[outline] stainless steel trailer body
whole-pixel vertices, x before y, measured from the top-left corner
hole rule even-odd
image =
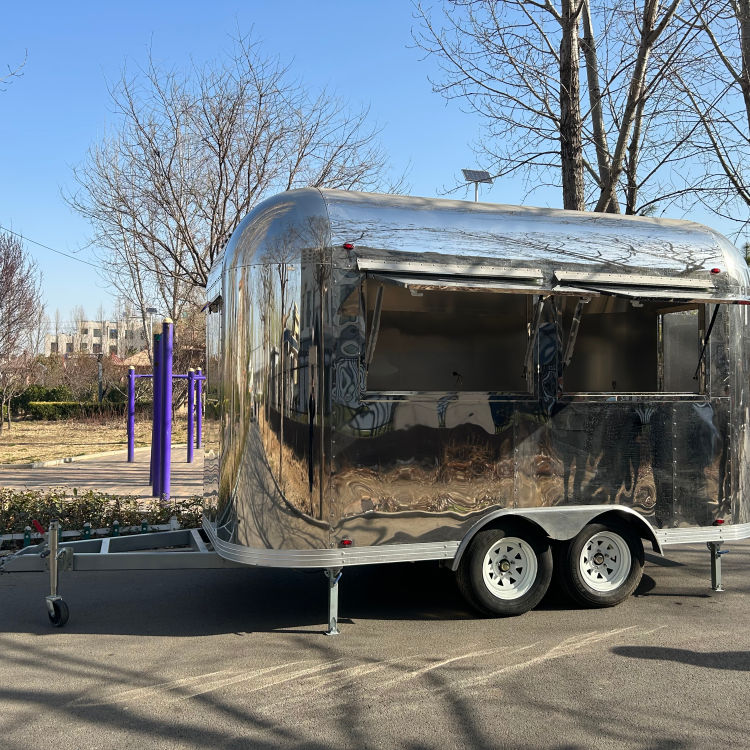
[[[748,443],[750,350],[748,319],[750,273],[739,251],[714,231],[690,222],[309,189],[281,194],[261,204],[243,220],[212,269],[207,290],[207,368],[203,529],[58,544],[56,521],[43,544],[0,559],[0,572],[50,569],[50,622],[64,626],[69,612],[58,591],[58,570],[101,570],[250,565],[324,569],[329,579],[329,633],[337,633],[337,586],[345,566],[436,559],[451,565],[468,600],[486,614],[519,614],[538,604],[553,579],[585,606],[612,606],[631,594],[642,575],[644,538],[659,552],[666,545],[701,542],[710,548],[713,589],[721,590],[721,544],[750,536]]]
[[[219,555],[239,563],[335,569],[351,564],[427,559],[450,560],[470,598],[484,611],[513,613],[529,607],[552,574],[551,545],[563,583],[579,599],[595,605],[612,604],[628,594],[642,562],[641,537],[658,549],[664,544],[750,536],[747,494],[748,356],[748,269],[739,251],[714,231],[690,222],[311,189],[287,192],[265,201],[243,220],[212,270],[207,290],[207,368],[205,466],[206,532]]]

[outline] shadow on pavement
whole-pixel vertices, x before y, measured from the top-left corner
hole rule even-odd
[[[233,632],[242,633],[299,629],[324,629],[327,618],[328,584],[322,572],[266,569],[229,569],[188,571],[79,572],[61,575],[60,593],[70,607],[71,615],[65,631],[75,633],[194,636]],[[341,579],[339,594],[341,623],[358,619],[419,620],[449,620],[472,619],[476,616],[464,602],[458,591],[452,574],[434,563],[408,563],[347,569]],[[45,574],[14,573],[0,579],[0,631],[43,634],[51,632],[44,606],[48,578]]]
[[[743,671],[750,671],[750,651],[730,651],[700,652],[684,649],[650,646],[619,646],[611,649],[611,653],[632,658],[677,662],[688,665],[716,669]]]

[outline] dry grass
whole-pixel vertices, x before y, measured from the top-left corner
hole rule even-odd
[[[5,426],[0,434],[0,464],[27,463],[72,457],[108,451],[124,450],[127,446],[126,424],[124,418],[108,419],[91,418],[82,420],[53,421],[21,421],[13,423],[10,430]],[[151,420],[136,421],[135,447],[151,445]],[[185,443],[187,439],[187,420],[185,416],[174,419],[172,443]]]

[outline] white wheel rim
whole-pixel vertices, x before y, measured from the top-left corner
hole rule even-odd
[[[631,569],[631,555],[629,547],[622,537],[612,531],[596,532],[584,545],[579,558],[579,570],[584,582],[592,589],[599,592],[610,592],[616,590],[627,580]]]
[[[532,547],[522,539],[514,537],[505,537],[495,542],[485,554],[483,562],[483,580],[488,590],[495,596],[501,599],[508,600],[519,598],[526,594],[532,587],[536,578],[538,567],[536,555]]]

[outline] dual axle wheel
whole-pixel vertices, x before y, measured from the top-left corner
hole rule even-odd
[[[522,614],[538,605],[549,588],[554,572],[557,583],[579,604],[591,607],[607,607],[616,605],[629,596],[637,587],[642,575],[644,556],[641,539],[624,523],[588,523],[573,540],[557,546],[554,556],[548,539],[524,525],[510,522],[503,525],[483,530],[476,534],[459,565],[457,579],[461,592],[474,607],[486,614],[506,616]]]

